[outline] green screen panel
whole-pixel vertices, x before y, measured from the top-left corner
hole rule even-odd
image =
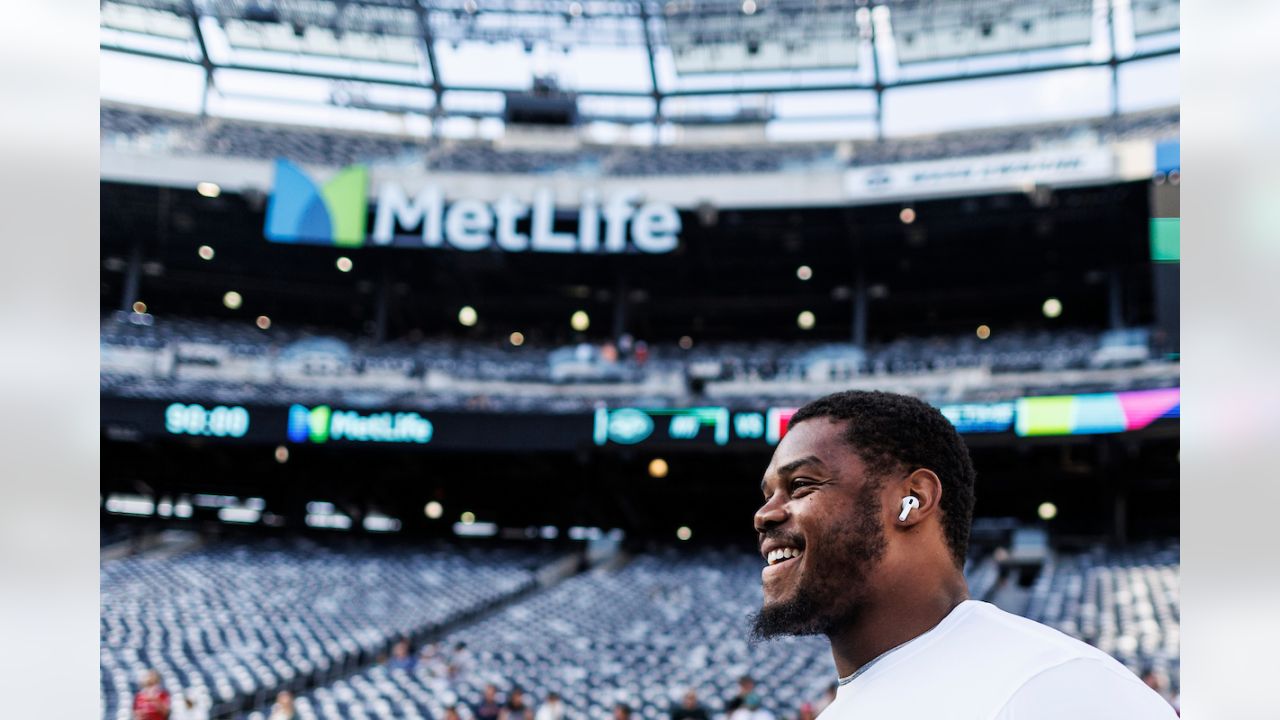
[[[1150,228],[1150,245],[1151,259],[1155,262],[1180,262],[1180,218],[1152,218]]]

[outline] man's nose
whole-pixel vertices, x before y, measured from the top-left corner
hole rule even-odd
[[[787,518],[784,501],[781,493],[775,493],[756,512],[754,518],[754,527],[757,532],[761,533],[784,522]]]

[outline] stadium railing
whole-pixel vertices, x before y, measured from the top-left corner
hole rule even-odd
[[[1006,400],[1031,391],[1116,391],[1177,384],[1178,363],[1151,356],[1146,329],[1111,332],[1005,333],[986,342],[967,337],[910,338],[863,348],[831,343],[705,343],[687,351],[675,346],[628,341],[554,348],[439,339],[378,344],[317,329],[292,329],[278,324],[267,333],[242,323],[150,318],[142,324],[135,313],[104,316],[101,328],[101,390],[108,395],[147,398],[210,398],[225,402],[304,402],[361,399],[374,403],[402,401],[426,408],[470,407],[481,401],[492,409],[573,411],[593,408],[602,397],[681,405],[713,398],[722,402],[764,397],[776,402],[814,397],[815,393],[866,386],[908,392],[941,402]]]
[[[296,162],[336,167],[356,163],[424,163],[429,170],[444,172],[533,175],[551,173],[615,176],[681,175],[798,172],[1032,151],[1046,148],[1091,146],[1134,139],[1166,139],[1178,136],[1180,117],[1176,108],[1120,116],[1047,123],[1030,126],[960,131],[928,136],[834,142],[779,143],[766,146],[682,147],[587,146],[561,151],[497,148],[493,144],[470,141],[445,141],[268,124],[222,118],[207,118],[107,104],[101,110],[101,136],[103,144],[162,154],[220,156],[265,159],[284,157]]]

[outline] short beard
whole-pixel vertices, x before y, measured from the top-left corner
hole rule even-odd
[[[797,589],[794,596],[789,600],[764,605],[760,611],[752,616],[751,641],[758,642],[784,636],[829,635],[840,628],[856,622],[862,611],[867,591],[867,576],[884,555],[886,541],[879,515],[878,494],[882,483],[869,480],[860,492],[854,514],[819,541],[818,546],[835,550],[830,568],[815,565],[810,568],[811,577]]]
[[[829,628],[823,615],[821,606],[816,602],[807,588],[801,588],[791,600],[787,601],[764,605],[761,610],[753,615],[750,636],[751,642],[759,642],[785,636],[825,635]]]

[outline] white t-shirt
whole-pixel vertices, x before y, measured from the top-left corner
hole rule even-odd
[[[1177,717],[1169,704],[1120,663],[1099,650],[1041,624],[1003,611],[988,603],[969,600],[958,605],[937,626],[884,656],[837,690],[836,698],[822,713],[821,720],[869,720],[915,718],[961,720],[1172,720]]]
[[[565,713],[565,707],[562,701],[553,702],[549,701],[542,704],[536,712],[535,716],[535,720],[563,720]]]
[[[747,708],[745,705],[729,714],[728,720],[775,720],[774,714],[762,708],[753,709]]]

